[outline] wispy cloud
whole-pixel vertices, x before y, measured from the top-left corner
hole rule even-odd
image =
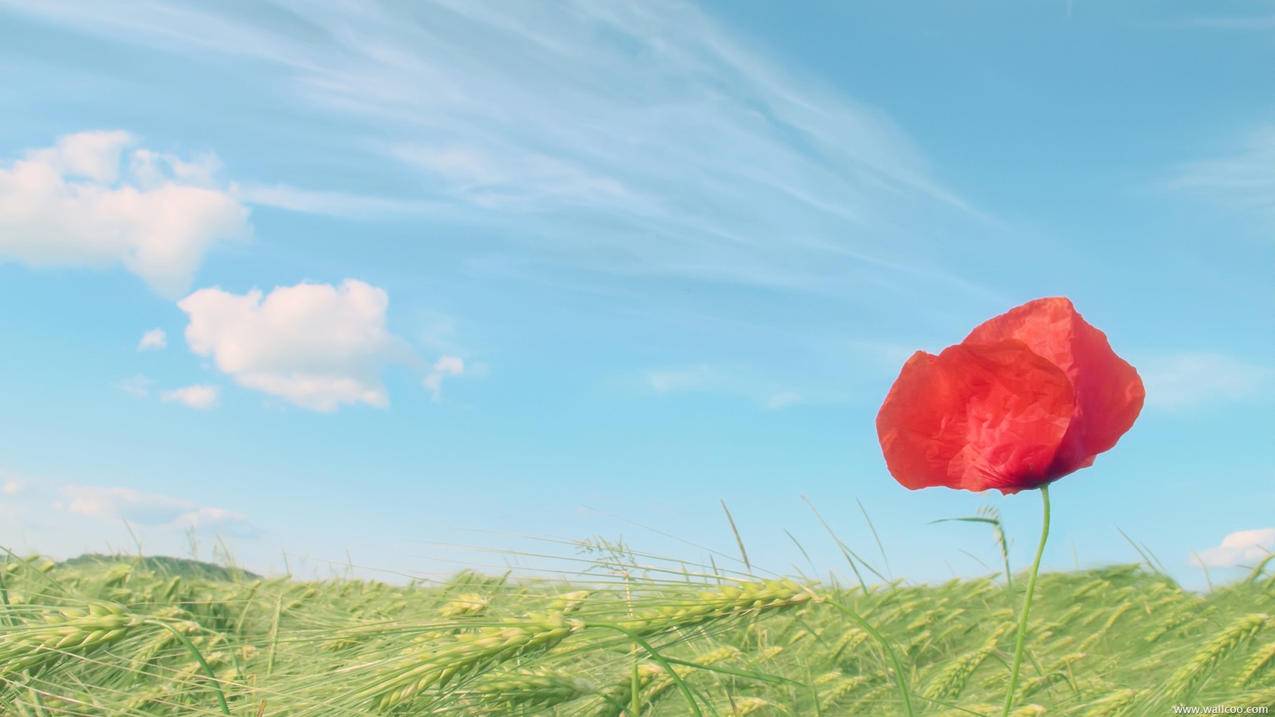
[[[317,112],[336,114],[365,128],[331,138],[372,161],[393,161],[414,174],[413,193],[382,199],[272,185],[240,187],[241,200],[306,211],[352,214],[403,209],[450,213],[469,221],[516,225],[515,237],[561,261],[600,271],[806,288],[844,288],[848,269],[867,267],[902,284],[943,279],[977,292],[981,290],[930,265],[922,224],[950,226],[952,220],[982,221],[984,217],[934,175],[916,146],[885,114],[817,83],[790,75],[693,5],[677,2],[622,4],[572,2],[549,5],[439,1],[406,5],[281,3],[267,23],[247,6],[190,3],[136,4],[48,2],[19,8],[80,29],[174,51],[220,53],[266,65],[290,79],[295,94]]]
[[[154,385],[154,380],[142,374],[138,374],[127,378],[119,380],[114,386],[120,390],[136,398],[146,398],[150,393],[151,389]]]
[[[802,393],[772,381],[761,379],[746,369],[707,364],[697,364],[688,366],[664,368],[645,372],[643,382],[648,390],[658,395],[672,395],[688,393],[710,393],[742,398],[771,410],[784,409],[806,402]]]
[[[1184,409],[1210,403],[1259,399],[1267,394],[1275,378],[1275,373],[1266,367],[1223,354],[1204,352],[1181,352],[1148,357],[1139,361],[1139,368],[1147,388],[1147,405],[1168,409]]]
[[[434,201],[399,199],[343,192],[316,190],[280,184],[267,185],[263,184],[231,184],[229,192],[245,204],[270,207],[303,213],[355,217],[383,217],[387,215],[438,213],[441,207]]]
[[[229,529],[246,533],[252,529],[245,516],[215,507],[201,506],[188,500],[136,490],[129,487],[84,485],[73,484],[60,487],[59,498],[54,504],[55,509],[84,517],[111,520],[121,519],[147,526],[163,526],[177,528],[216,529]]]
[[[1275,552],[1275,528],[1240,530],[1226,535],[1218,546],[1208,548],[1192,555],[1190,561],[1193,565],[1211,567],[1235,567],[1255,564]]]
[[[695,365],[696,366],[660,369],[646,373],[645,380],[650,389],[659,394],[700,391],[719,388],[727,382],[720,369],[706,365]]]
[[[186,536],[191,530],[206,535],[216,534],[229,539],[258,539],[262,531],[243,513],[165,493],[157,493],[126,486],[57,481],[46,476],[30,477],[13,474],[0,467],[0,544],[15,548],[24,545],[45,555],[66,556],[112,548],[102,540],[108,534],[126,542],[139,537],[145,541],[147,550],[175,553],[187,546]]]
[[[767,408],[774,410],[779,410],[802,403],[802,395],[796,391],[786,390],[781,390],[770,395],[766,400],[765,404]]]
[[[1201,16],[1189,18],[1178,23],[1181,26],[1191,28],[1242,31],[1258,31],[1275,29],[1275,15],[1266,15],[1232,16]]]
[[[1220,203],[1260,213],[1275,221],[1275,124],[1255,130],[1230,153],[1220,157],[1184,164],[1174,171],[1168,182],[1170,189],[1196,194]]]
[[[848,342],[849,353],[856,358],[890,375],[896,374],[906,360],[917,350],[917,346],[908,346],[901,343],[878,340],[853,340]]]

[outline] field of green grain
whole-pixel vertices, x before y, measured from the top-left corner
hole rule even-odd
[[[1008,587],[1003,575],[931,585],[892,583],[835,585],[662,560],[612,545],[587,544],[568,560],[577,567],[554,579],[461,573],[442,583],[393,584],[347,579],[304,582],[164,560],[117,559],[66,564],[9,556],[0,566],[0,715],[588,715],[897,715],[956,715],[1000,715],[1023,580]],[[1275,705],[1275,582],[1260,566],[1250,578],[1200,595],[1145,567],[1115,566],[1106,569],[1041,575],[1014,715],[1168,715],[1174,705]]]

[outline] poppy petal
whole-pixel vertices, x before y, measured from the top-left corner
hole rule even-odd
[[[994,487],[1008,494],[1048,482],[1048,471],[1074,412],[1074,390],[1063,371],[1019,341],[1011,340],[988,344],[950,346],[937,356],[918,351],[907,361],[884,402],[877,418],[878,435],[890,473],[908,489],[941,486],[979,491]]]
[[[1068,299],[1061,297],[1034,300],[987,321],[975,328],[965,340],[965,344],[992,343],[1011,339],[1021,341],[1032,351],[1052,362],[1065,372],[1076,390],[1076,412],[1049,471],[1051,481],[1092,464],[1096,455],[1110,449],[1133,424],[1143,405],[1145,390],[1136,370],[1113,352],[1104,333],[1084,320]]]

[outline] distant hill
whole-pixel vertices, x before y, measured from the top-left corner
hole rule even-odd
[[[146,569],[159,574],[213,580],[234,580],[238,579],[255,580],[262,579],[259,575],[237,568],[229,568],[214,564],[196,560],[164,556],[149,556],[141,557],[121,555],[85,554],[61,562],[57,566],[71,568],[119,564],[139,565]]]

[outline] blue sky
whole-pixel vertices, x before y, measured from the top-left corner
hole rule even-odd
[[[1137,559],[1116,526],[1148,546],[1187,584],[1203,583],[1193,553],[1223,580],[1275,544],[1272,440],[1275,222],[1275,6],[1258,3],[986,3],[924,7],[887,3],[560,4],[22,3],[0,3],[0,483],[0,544],[56,555],[133,547],[129,526],[150,552],[208,554],[218,539],[251,568],[328,571],[334,563],[429,575],[514,559],[460,550],[460,544],[523,549],[541,538],[605,536],[692,561],[734,546],[717,501],[728,501],[755,563],[784,572],[799,560],[787,528],[826,572],[841,560],[801,497],[807,494],[849,543],[875,549],[855,499],[874,517],[895,574],[923,581],[984,572],[996,559],[989,534],[932,520],[995,505],[1005,514],[1021,566],[1038,526],[1036,497],[905,490],[887,476],[873,429],[874,414],[906,355],[955,343],[977,322],[1033,297],[1065,294],[1145,376],[1149,405],[1120,446],[1058,485],[1049,568]]]

